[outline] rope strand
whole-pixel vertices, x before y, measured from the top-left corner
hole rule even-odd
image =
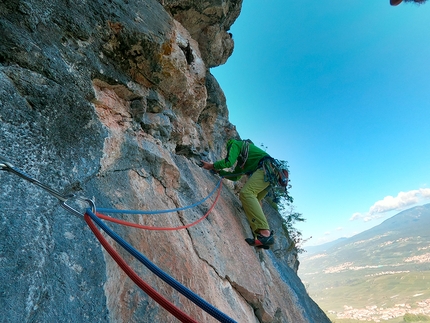
[[[114,249],[103,236],[101,232],[97,228],[92,220],[88,214],[84,214],[84,218],[86,222],[96,237],[104,248],[111,256],[119,266],[135,284],[139,287],[150,297],[155,300],[158,304],[164,308],[182,322],[187,323],[199,323],[183,312],[172,303],[166,299],[161,295],[154,289],[139,277],[137,274]]]
[[[154,264],[146,257],[113,231],[88,208],[86,212],[96,224],[113,239],[138,260],[157,276],[201,308],[222,323],[237,323],[235,321],[223,313],[173,278],[163,271]]]
[[[201,200],[190,205],[178,208],[173,209],[159,210],[123,210],[108,208],[98,208],[99,212],[110,213],[135,214],[158,214],[175,212],[185,210],[200,205],[213,195],[222,183],[222,178],[220,178],[220,179],[215,187],[212,192],[210,192],[208,196],[207,196]]]
[[[216,198],[211,206],[204,216],[193,222],[189,224],[181,226],[175,227],[157,227],[142,225],[122,220],[118,219],[96,212],[96,214],[99,218],[115,223],[131,227],[147,230],[173,231],[176,230],[185,229],[195,225],[202,221],[208,216],[215,206],[219,198],[221,191],[222,187],[222,183],[220,180],[218,187],[218,192]]]

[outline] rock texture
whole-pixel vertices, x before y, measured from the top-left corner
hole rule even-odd
[[[233,42],[228,30],[240,12],[241,1],[212,0],[208,1],[103,0],[85,1],[9,0],[0,4],[0,154],[6,157],[17,167],[61,193],[94,198],[98,207],[153,210],[175,208],[192,204],[209,195],[219,178],[197,167],[201,158],[214,160],[224,156],[225,130],[235,128],[229,123],[225,97],[208,68],[224,63],[233,50]],[[150,298],[133,283],[102,248],[80,216],[73,215],[59,206],[56,199],[40,188],[6,171],[0,171],[0,271],[1,279],[0,294],[1,322],[177,322],[175,318]],[[258,251],[246,245],[244,238],[252,234],[231,183],[226,182],[216,206],[207,219],[188,229],[173,231],[147,231],[109,224],[114,230],[167,273],[238,322],[330,322],[310,297],[296,274],[298,266],[297,254],[282,226],[282,218],[267,205],[265,210],[277,236],[277,243],[271,251]],[[161,294],[199,322],[217,321],[158,278],[114,243],[116,248],[141,277]],[[213,198],[189,210],[157,215],[116,215],[144,225],[171,227],[187,224],[201,217],[211,205]],[[86,205],[72,199],[73,206],[83,213]]]

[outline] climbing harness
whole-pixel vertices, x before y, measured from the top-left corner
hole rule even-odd
[[[189,323],[198,323],[166,299],[157,292],[138,276],[133,270],[106,240],[94,224],[94,222],[106,233],[121,246],[161,279],[220,322],[225,323],[237,323],[233,319],[223,313],[196,294],[161,270],[146,257],[108,227],[100,218],[117,223],[149,230],[177,230],[187,228],[200,222],[207,217],[214,207],[220,195],[222,184],[222,177],[213,191],[205,198],[189,206],[175,209],[151,211],[125,210],[105,209],[101,207],[100,211],[108,213],[150,214],[174,212],[187,209],[198,205],[204,202],[218,190],[217,196],[213,204],[204,216],[191,224],[173,228],[152,228],[148,226],[143,226],[112,218],[97,212],[95,204],[93,200],[76,196],[72,194],[68,195],[62,195],[57,191],[43,184],[15,167],[5,158],[0,155],[0,169],[14,174],[40,187],[59,200],[61,206],[68,211],[75,215],[82,216],[91,230],[104,248],[137,286],[139,287],[159,304],[182,322]],[[86,209],[84,215],[65,202],[73,198],[89,203],[90,207]]]
[[[265,156],[267,157],[262,158],[259,163],[259,167],[264,170],[264,177],[265,181],[270,183],[274,187],[281,187],[286,189],[288,185],[288,171],[282,165],[280,161],[273,158],[269,156]]]

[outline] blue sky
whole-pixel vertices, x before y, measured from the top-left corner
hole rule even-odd
[[[345,236],[350,236],[372,227],[403,209],[430,202],[430,3],[419,5],[403,3],[396,7],[389,6],[389,0],[332,0],[326,1],[304,0],[244,0],[241,14],[231,29],[235,43],[234,53],[224,65],[211,69],[225,93],[232,123],[236,125],[242,138],[250,138],[258,145],[263,144],[272,156],[289,162],[295,210],[303,215],[307,222],[297,225],[305,239],[313,236],[306,245],[316,245]]]

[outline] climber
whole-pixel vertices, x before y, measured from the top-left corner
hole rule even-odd
[[[393,6],[397,6],[398,5],[404,1],[405,2],[414,2],[420,4],[424,3],[428,0],[390,0],[390,4]]]
[[[262,168],[263,161],[271,157],[264,151],[256,146],[249,140],[240,140],[230,139],[227,143],[227,154],[225,159],[212,163],[201,161],[203,168],[207,170],[213,170],[228,179],[234,181],[238,180],[243,174],[249,175],[249,178],[239,193],[239,197],[251,228],[254,235],[254,239],[248,238],[244,240],[252,246],[267,249],[274,244],[274,240],[273,231],[270,231],[269,225],[261,207],[261,202],[268,191],[269,182],[265,182],[265,174]],[[233,172],[224,171],[223,169],[232,167],[236,163]]]

